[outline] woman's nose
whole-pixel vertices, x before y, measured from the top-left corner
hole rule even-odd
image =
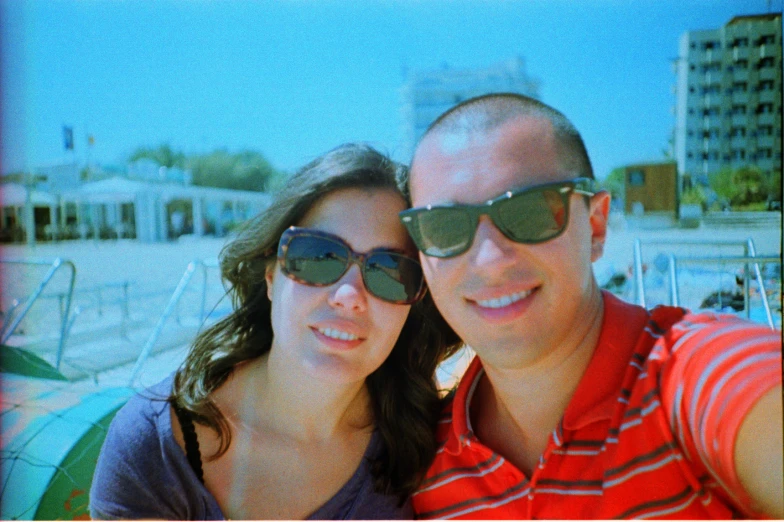
[[[367,308],[367,294],[359,265],[353,264],[346,273],[342,276],[338,282],[334,284],[329,299],[329,305],[357,312],[364,312]]]

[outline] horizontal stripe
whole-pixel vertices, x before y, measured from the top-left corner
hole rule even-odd
[[[433,478],[431,485],[423,485],[416,494],[420,494],[445,485],[457,480],[468,478],[481,478],[495,471],[503,464],[504,460],[500,458],[494,457],[495,462],[490,467],[480,468],[460,472],[455,470],[450,470],[439,476]]]
[[[666,508],[665,512],[672,513],[671,509],[685,498],[689,502],[693,501],[693,498],[689,500],[690,495],[696,499],[696,495],[690,486],[679,493],[663,499],[642,503],[635,506],[614,517],[618,519],[639,518],[644,516],[653,517],[656,511],[648,511],[655,509]],[[646,515],[642,514],[647,511]]]
[[[566,489],[544,488],[545,489],[536,488],[536,494],[543,493],[558,495],[575,496],[600,496],[604,493],[602,488],[590,489]]]
[[[549,479],[545,479],[543,478],[538,481],[534,489],[538,491],[540,485],[553,486],[573,487],[577,488],[584,487],[601,487],[602,483],[602,480],[571,480]]]
[[[605,483],[605,488],[613,487],[623,483],[637,475],[655,470],[656,470],[672,462],[683,460],[681,456],[677,454],[671,454],[658,461],[655,461],[645,465],[641,465],[614,479]]]
[[[443,518],[445,519],[454,518],[485,509],[498,507],[528,495],[530,491],[529,486],[521,490],[522,484],[511,488],[497,495],[474,498],[453,504],[433,511],[425,512],[421,512],[416,515],[420,518]]]
[[[671,442],[658,447],[647,453],[637,456],[622,464],[616,467],[608,469],[605,474],[605,479],[609,478],[622,473],[633,467],[655,459],[664,454],[678,449],[676,445],[672,442]]]

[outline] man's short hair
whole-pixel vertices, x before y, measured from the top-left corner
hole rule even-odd
[[[485,133],[495,129],[513,119],[521,117],[542,118],[548,120],[553,127],[562,165],[564,169],[584,177],[594,178],[592,167],[582,137],[573,124],[559,111],[535,99],[515,93],[493,93],[469,99],[460,103],[441,115],[428,127],[420,141],[432,134],[451,133]]]

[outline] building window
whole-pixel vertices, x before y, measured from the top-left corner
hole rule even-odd
[[[736,61],[735,60],[734,67],[740,70],[747,69],[748,67],[748,60],[744,59],[740,59]]]
[[[758,45],[773,44],[775,43],[775,36],[771,34],[767,35],[762,35],[757,42]]]
[[[746,135],[746,128],[744,127],[739,127],[735,126],[737,127],[732,127],[730,131],[730,137],[745,137]]]
[[[704,95],[715,94],[719,94],[720,92],[720,85],[718,84],[709,84],[711,85],[704,86],[702,89],[702,94]]]
[[[638,169],[629,171],[627,180],[630,187],[641,187],[645,185],[645,171]]]
[[[745,160],[746,156],[746,151],[743,149],[734,149],[730,152],[732,152],[732,159],[735,160]]]
[[[731,114],[734,115],[742,115],[746,114],[746,106],[744,105],[733,105],[731,108]]]
[[[718,106],[713,106],[703,109],[702,114],[704,116],[715,116],[719,115],[720,111]]]
[[[773,126],[767,125],[763,125],[765,126],[759,126],[757,132],[758,136],[772,136],[773,134]]]
[[[748,86],[747,82],[741,82],[743,81],[739,82],[734,82],[732,85],[732,92],[746,92],[748,87]]]
[[[762,148],[757,151],[757,157],[761,159],[769,159],[773,157],[773,153],[772,149],[768,148]]]
[[[760,60],[757,64],[757,69],[760,69],[768,67],[772,67],[775,65],[775,61],[773,57],[765,57]]]
[[[756,113],[759,114],[764,114],[773,113],[773,104],[771,103],[762,103],[757,106]]]
[[[759,82],[758,89],[760,91],[765,91],[774,90],[775,86],[774,81],[772,80],[763,80]]]
[[[731,48],[740,47],[747,47],[749,42],[747,37],[740,37],[735,39],[731,42],[730,46]]]

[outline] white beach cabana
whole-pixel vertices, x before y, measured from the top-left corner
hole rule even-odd
[[[269,204],[269,195],[263,193],[167,183],[147,182],[116,177],[109,179],[86,183],[76,189],[64,192],[60,195],[61,217],[62,228],[76,227],[82,237],[103,237],[109,231],[116,237],[130,237],[145,242],[165,241],[186,234],[201,236],[208,234],[222,235],[228,226],[251,217]]]

